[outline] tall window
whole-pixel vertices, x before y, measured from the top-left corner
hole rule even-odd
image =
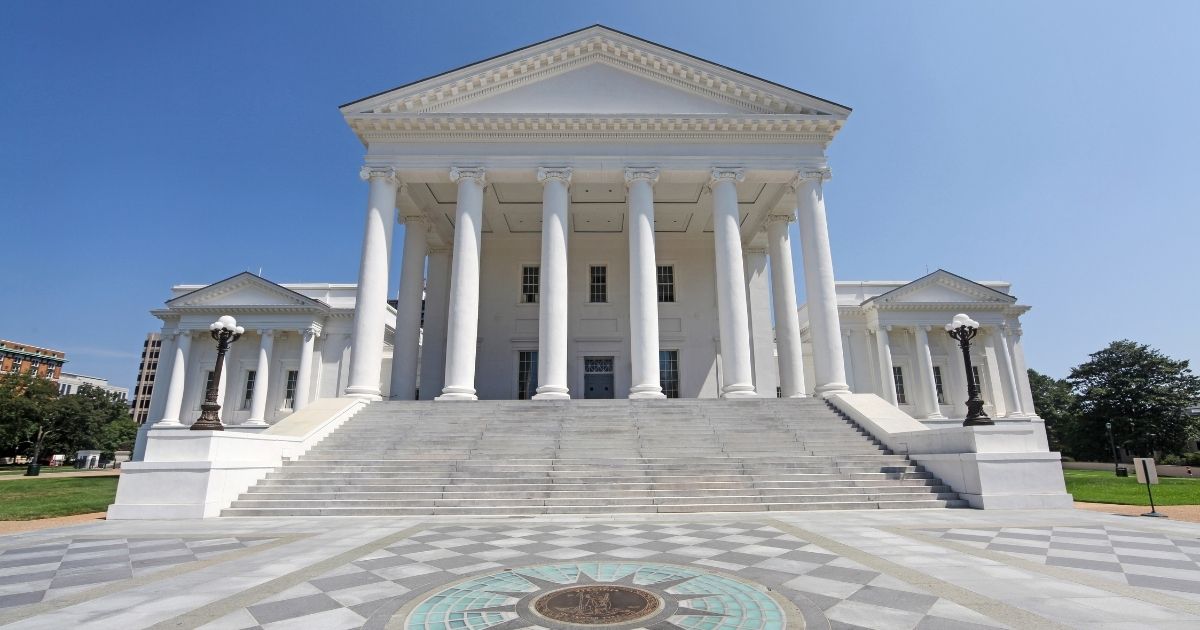
[[[244,391],[241,407],[242,410],[246,410],[251,408],[253,397],[256,378],[256,370],[247,370]]]
[[[598,265],[590,266],[590,284],[589,303],[607,303],[607,270],[606,266]]]
[[[521,294],[521,303],[537,303],[538,301],[540,270],[539,266],[522,266]]]
[[[538,364],[538,351],[520,351],[518,357],[517,394],[518,400],[526,400],[531,398],[536,393]]]
[[[288,370],[286,376],[284,398],[284,409],[295,409],[295,402],[296,388],[298,380],[298,370]]]
[[[657,280],[658,302],[663,303],[671,303],[675,302],[675,282],[673,265],[657,265]]]
[[[897,404],[907,404],[902,369],[900,366],[893,366],[893,374],[896,391]]]
[[[23,360],[18,358],[13,360],[12,365],[12,372],[21,372],[22,368]]]
[[[680,394],[679,387],[680,374],[679,373],[679,352],[676,350],[661,350],[659,354],[660,360],[660,382],[664,395],[668,398],[679,398]]]
[[[933,372],[937,401],[940,406],[946,404],[943,388],[942,374],[939,366],[933,366]]]

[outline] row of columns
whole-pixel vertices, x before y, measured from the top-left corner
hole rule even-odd
[[[169,356],[169,369],[158,373],[168,376],[156,383],[157,387],[166,387],[166,395],[161,418],[154,424],[154,428],[180,428],[185,426],[181,420],[187,373],[187,368],[194,332],[200,332],[207,336],[209,331],[185,331],[163,332],[162,356]],[[256,352],[255,383],[250,406],[250,418],[240,426],[248,427],[266,427],[266,409],[271,360],[276,333],[274,329],[258,330],[260,342]],[[300,359],[293,405],[293,411],[298,411],[309,403],[316,332],[313,328],[299,329],[301,345]],[[218,387],[218,402],[224,403],[228,370],[223,370]]]
[[[1011,331],[1007,325],[984,328],[984,334],[977,338],[978,352],[995,362],[988,365],[995,370],[1002,381],[993,395],[1004,397],[992,403],[1003,405],[1006,417],[1022,417],[1032,413],[1032,405],[1025,401],[1023,381],[1018,377],[1024,368],[1019,368],[1013,341],[1019,338],[1020,333]],[[910,390],[915,394],[913,403],[917,416],[928,419],[941,419],[945,417],[940,411],[929,335],[930,331],[940,331],[941,327],[929,325],[916,325],[912,327],[916,350],[915,361],[917,374]],[[870,330],[875,334],[877,367],[881,396],[894,405],[899,403],[893,372],[893,359],[891,349],[893,325],[880,325]],[[942,376],[962,385],[954,387],[954,391],[965,391],[965,366],[956,343],[947,348],[949,373]]]
[[[847,391],[822,189],[828,170],[800,171],[792,185],[797,195],[796,214],[768,218],[768,232],[782,395],[803,397],[804,379],[792,260],[787,223],[798,218],[814,344],[816,392],[823,394]],[[478,327],[481,238],[485,170],[477,167],[454,167],[449,177],[458,187],[445,335],[444,378],[438,400],[476,400],[474,381]],[[371,183],[357,297],[347,395],[379,399],[392,211],[402,185],[391,168],[363,167],[361,177]],[[713,200],[715,267],[723,376],[722,395],[729,397],[756,396],[751,359],[750,332],[736,184],[745,179],[742,168],[712,168],[709,184]],[[534,399],[570,398],[567,376],[569,197],[572,168],[549,166],[538,169],[537,179],[544,186],[539,307],[539,384]],[[657,270],[655,254],[653,189],[659,175],[657,167],[628,167],[623,175],[627,186],[630,292],[631,398],[660,398]],[[417,385],[422,271],[427,250],[424,219],[408,217],[397,314],[391,387],[394,397],[406,397]]]

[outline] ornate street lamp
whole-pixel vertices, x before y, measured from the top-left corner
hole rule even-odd
[[[217,355],[212,378],[206,390],[205,402],[201,406],[202,414],[191,426],[191,430],[211,430],[220,431],[224,429],[219,416],[220,405],[217,401],[220,378],[223,370],[224,357],[233,342],[239,339],[244,332],[244,328],[237,325],[235,318],[227,315],[221,317],[215,322],[210,325],[210,333],[217,342]]]
[[[979,324],[964,314],[958,314],[944,327],[949,335],[958,342],[963,355],[966,380],[968,388],[967,415],[962,426],[975,426],[994,425],[994,421],[987,416],[983,409],[984,402],[980,394],[980,388],[975,379],[970,356],[970,341],[978,334]]]

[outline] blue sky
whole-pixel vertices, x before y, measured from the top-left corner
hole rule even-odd
[[[1021,301],[1035,307],[1023,320],[1029,367],[1059,376],[1114,339],[1129,338],[1154,345],[1176,358],[1200,359],[1197,233],[1200,229],[1200,159],[1194,145],[1200,134],[1200,2],[1033,2],[725,2],[204,2],[7,2],[0,5],[0,230],[7,264],[0,276],[0,337],[66,350],[70,369],[131,387],[144,334],[160,326],[148,311],[161,305],[171,284],[213,281],[249,269],[278,282],[356,280],[366,188],[357,175],[363,149],[339,117],[339,104],[597,22],[853,107],[855,112],[829,152],[835,178],[825,189],[838,279],[910,279],[940,267],[971,278],[1011,280]]]

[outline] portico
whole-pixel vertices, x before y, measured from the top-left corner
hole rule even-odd
[[[405,224],[390,395],[392,399],[581,398],[588,357],[612,364],[612,388],[590,392],[631,398],[775,396],[777,386],[788,397],[847,391],[823,193],[829,173],[824,151],[850,113],[848,108],[598,26],[342,106],[343,115],[367,149],[362,175],[369,189],[357,299],[349,384],[344,394],[369,399],[383,398],[380,308],[396,286],[387,279],[394,219]],[[808,299],[814,309],[813,388],[805,391],[799,329],[788,224],[797,220]],[[425,315],[445,313],[445,331],[422,331],[414,301],[425,291]],[[776,330],[752,323],[753,306],[775,303]],[[748,272],[747,257],[769,253],[772,281]],[[777,345],[780,366],[765,354]]]

